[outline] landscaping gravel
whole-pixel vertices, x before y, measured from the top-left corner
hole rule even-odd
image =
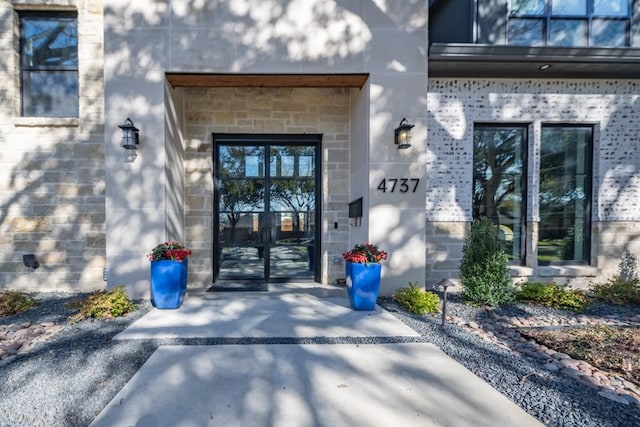
[[[67,303],[77,300],[80,296],[71,296],[63,294],[40,294],[38,306],[24,313],[0,319],[0,324],[12,324],[52,322],[65,326],[47,342],[37,344],[31,352],[17,355],[14,359],[0,365],[0,426],[87,426],[142,365],[156,348],[154,344],[142,341],[113,341],[112,337],[151,309],[147,303],[143,303],[137,311],[126,317],[106,320],[85,320],[72,324],[67,321],[75,311],[67,307]]]
[[[36,344],[32,350],[0,363],[0,426],[87,426],[143,364],[160,344],[228,344],[230,340],[212,339],[155,341],[137,340],[113,341],[112,337],[151,309],[149,302],[142,302],[138,310],[126,317],[108,320],[86,320],[69,324],[68,319],[73,312],[66,304],[79,297],[62,294],[39,294],[39,306],[25,313],[0,319],[0,325],[51,322],[62,325],[62,330],[45,342]],[[431,342],[545,424],[551,426],[623,427],[640,426],[640,406],[615,402],[604,398],[571,378],[545,371],[540,361],[521,356],[482,340],[475,334],[453,324],[442,325],[440,315],[418,316],[407,312],[391,299],[381,298],[378,303],[423,336],[418,341]],[[314,342],[321,343],[398,342],[417,339],[391,338],[383,339],[267,339],[234,339],[233,344]],[[448,314],[471,320],[483,318],[484,310],[463,305],[452,295],[448,303]],[[514,306],[500,309],[500,315],[522,315],[523,306]],[[593,309],[600,315],[627,309],[600,305]],[[526,306],[527,311],[544,315],[554,311],[546,308]]]
[[[514,355],[512,352],[481,340],[479,336],[450,323],[442,326],[440,316],[420,316],[409,313],[393,300],[383,297],[378,303],[416,331],[427,341],[436,345],[451,357],[473,372],[522,408],[546,425],[562,427],[621,427],[640,426],[640,406],[615,402],[598,395],[596,390],[587,387],[568,377],[543,370],[543,362],[521,355]],[[447,314],[470,320],[481,320],[487,311],[460,303],[456,295],[451,295],[447,305]],[[495,310],[502,316],[522,316],[523,312],[539,316],[567,313],[546,307],[518,304],[514,304]],[[637,308],[615,307],[604,304],[598,304],[585,313],[591,315],[638,314]]]

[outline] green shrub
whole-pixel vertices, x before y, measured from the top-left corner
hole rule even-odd
[[[416,284],[409,283],[410,287],[398,289],[394,297],[401,305],[411,312],[419,315],[423,315],[427,313],[436,313],[439,311],[440,303],[440,298],[436,293],[423,290],[423,289]]]
[[[520,285],[520,289],[516,294],[516,299],[520,301],[529,302],[536,304],[575,311],[581,311],[588,301],[585,292],[578,290],[568,289],[561,287],[554,283],[531,282],[527,282]]]
[[[464,299],[474,304],[496,306],[513,300],[513,296],[509,271],[508,259],[498,239],[497,229],[487,217],[473,222],[464,243],[463,250],[463,255],[460,267],[460,277],[462,285],[462,290],[461,294]]]
[[[122,316],[136,309],[136,305],[130,300],[123,286],[119,286],[109,291],[98,291],[93,293],[84,299],[71,305],[74,308],[79,308],[80,311],[72,317],[72,321],[76,321],[88,318],[112,318]]]
[[[37,301],[29,295],[18,291],[0,291],[0,317],[2,317],[24,312],[37,305]]]
[[[640,279],[634,278],[626,280],[620,276],[614,276],[605,283],[603,284],[592,284],[590,287],[591,292],[598,298],[616,305],[640,305]]]

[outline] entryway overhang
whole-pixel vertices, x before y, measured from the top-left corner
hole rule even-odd
[[[167,72],[166,77],[173,88],[180,87],[277,87],[333,87],[363,88],[370,74],[251,74],[229,73],[181,73]]]

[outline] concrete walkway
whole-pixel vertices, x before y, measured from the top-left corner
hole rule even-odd
[[[175,345],[161,346],[93,422],[92,426],[432,426],[542,426],[539,422],[430,343],[401,342],[390,344],[311,344]],[[367,343],[390,337],[396,340],[415,339],[418,334],[378,306],[374,312],[357,312],[349,308],[345,290],[338,288],[282,288],[266,293],[213,293],[189,295],[180,310],[153,310],[114,339],[185,338],[288,338],[357,337]]]

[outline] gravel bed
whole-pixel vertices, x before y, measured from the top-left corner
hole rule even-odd
[[[135,312],[126,317],[108,320],[85,320],[69,324],[68,319],[74,312],[65,305],[81,296],[48,293],[38,295],[39,305],[25,313],[0,319],[0,324],[51,322],[64,325],[63,329],[46,342],[40,343],[28,354],[20,355],[14,360],[0,367],[0,426],[86,426],[92,421],[142,365],[156,348],[155,344],[142,341],[112,341],[112,337],[150,310],[149,304],[143,302]]]
[[[65,305],[80,296],[39,294],[40,305],[26,313],[0,319],[0,324],[50,322],[64,325],[63,329],[48,341],[37,345],[32,351],[0,366],[0,426],[87,426],[135,373],[159,345],[172,344],[197,345],[279,343],[345,343],[431,342],[548,426],[613,427],[640,426],[640,407],[620,404],[598,396],[596,392],[567,377],[545,371],[539,362],[520,356],[483,341],[478,336],[452,324],[441,325],[440,315],[418,316],[409,313],[389,298],[381,298],[378,303],[420,334],[421,338],[390,337],[383,339],[360,338],[264,339],[189,339],[112,341],[114,336],[151,309],[149,302],[142,302],[138,310],[127,317],[109,320],[85,320],[70,324],[67,319],[74,312]],[[448,314],[472,320],[481,318],[485,311],[459,303],[455,294],[449,297]],[[547,308],[520,305],[500,309],[502,315],[547,314],[554,311]],[[627,309],[603,305],[592,308],[592,314],[604,315],[615,314]]]
[[[427,341],[436,345],[451,357],[484,380],[530,414],[548,426],[577,427],[623,427],[640,426],[640,407],[636,405],[624,405],[604,398],[591,389],[568,377],[544,370],[541,362],[524,356],[517,356],[492,344],[483,341],[478,336],[452,324],[441,325],[441,315],[417,316],[406,311],[394,301],[388,298],[380,298],[379,304],[416,331]],[[514,304],[496,309],[500,315],[521,316],[525,314],[541,316],[552,314],[568,314],[564,311],[538,306],[519,304]],[[470,320],[479,320],[486,314],[486,310],[467,306],[459,301],[455,294],[448,297],[447,314]],[[637,307],[616,307],[605,304],[596,304],[583,314],[604,316],[615,315],[637,314]]]

